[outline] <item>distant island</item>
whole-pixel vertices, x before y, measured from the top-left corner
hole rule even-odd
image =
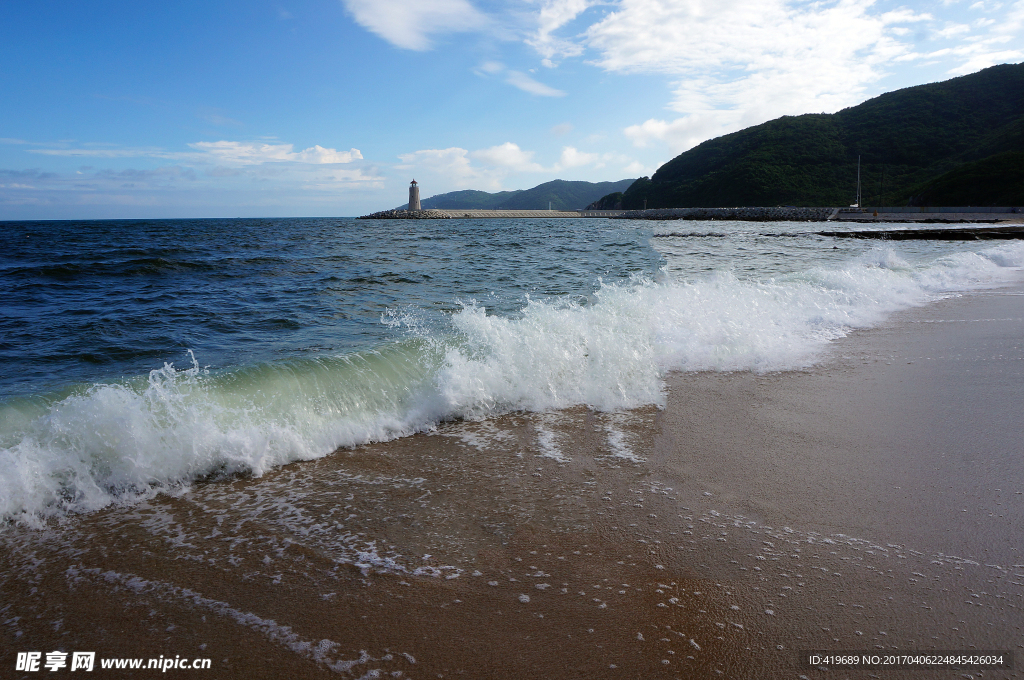
[[[525,190],[505,191],[494,193],[472,190],[465,190],[436,195],[421,201],[421,209],[508,210],[546,210],[565,211],[580,210],[608,193],[623,192],[634,183],[634,179],[603,182],[569,181],[556,179]],[[405,204],[396,209],[405,210],[409,206]]]
[[[625,190],[613,190],[592,205],[591,209],[633,209],[668,208],[755,206],[844,206],[855,202],[858,156],[861,160],[862,204],[872,206],[1024,206],[1024,64],[1005,64],[955,79],[893,91],[836,113],[787,116],[702,143],[664,164],[653,176],[640,178]]]

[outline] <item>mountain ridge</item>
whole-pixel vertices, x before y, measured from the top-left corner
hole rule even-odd
[[[599,182],[571,181],[556,179],[536,186],[530,189],[491,193],[473,190],[465,190],[440,194],[421,200],[421,208],[426,209],[469,209],[546,210],[550,207],[554,210],[578,210],[597,200],[607,193],[624,191],[636,180],[626,179],[615,181]],[[397,209],[407,209],[407,203]]]

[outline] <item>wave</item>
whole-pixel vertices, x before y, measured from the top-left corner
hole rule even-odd
[[[183,488],[193,481],[235,474],[258,475],[285,463],[322,457],[341,447],[388,440],[428,429],[445,419],[479,418],[512,411],[542,411],[584,404],[602,411],[664,403],[664,375],[670,371],[777,371],[812,366],[828,343],[853,329],[873,326],[893,312],[929,302],[950,293],[1009,281],[1024,264],[1024,244],[1012,243],[976,252],[961,252],[913,265],[891,249],[879,247],[838,267],[821,267],[767,280],[742,279],[726,271],[688,282],[637,277],[629,283],[603,284],[591,298],[529,299],[514,318],[495,315],[470,300],[448,317],[446,326],[422,322],[415,310],[388,313],[382,320],[392,327],[397,339],[380,349],[334,357],[284,361],[219,372],[204,370],[194,356],[184,369],[167,364],[136,380],[71,388],[59,394],[0,403],[0,518],[31,524]]]

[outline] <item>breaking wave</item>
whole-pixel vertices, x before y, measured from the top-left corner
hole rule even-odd
[[[382,321],[393,327],[394,340],[378,349],[326,358],[289,360],[217,372],[208,371],[191,355],[184,367],[167,364],[136,380],[80,386],[55,395],[13,399],[0,404],[0,515],[8,521],[34,523],[182,488],[197,480],[232,474],[261,474],[278,465],[325,456],[340,447],[387,440],[425,430],[446,419],[479,418],[517,410],[541,411],[585,404],[600,410],[625,409],[664,402],[663,376],[670,371],[777,371],[812,366],[828,343],[853,329],[873,326],[893,313],[949,294],[1010,281],[1024,264],[1024,244],[1014,243],[974,252],[962,252],[912,265],[892,249],[879,248],[837,267],[821,267],[767,280],[751,280],[720,272],[690,282],[639,277],[627,283],[605,284],[590,298],[527,299],[515,317],[493,315],[476,302],[466,302],[447,318],[447,326],[417,323],[416,310],[389,313]]]

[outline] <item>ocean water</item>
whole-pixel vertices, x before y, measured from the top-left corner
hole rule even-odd
[[[664,376],[671,371],[781,371],[805,368],[820,360],[828,343],[858,328],[875,326],[894,312],[964,292],[1017,280],[1024,265],[1024,243],[856,241],[815,236],[808,223],[640,222],[595,219],[390,221],[334,219],[0,222],[5,245],[0,256],[0,519],[29,525],[185,488],[196,480],[263,472],[287,462],[323,457],[338,448],[410,435],[451,419],[482,419],[513,411],[552,412],[579,404],[615,413],[664,402]]]

